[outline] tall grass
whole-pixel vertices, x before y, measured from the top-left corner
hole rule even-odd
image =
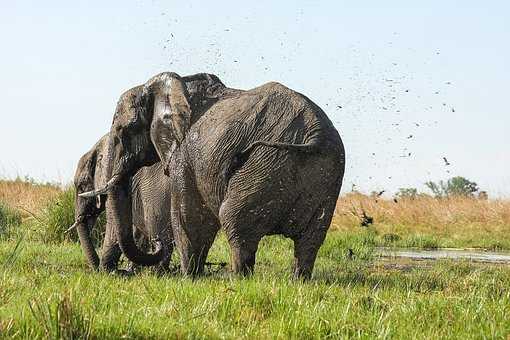
[[[352,232],[360,229],[360,222],[363,211],[372,217],[374,221],[372,228],[376,230],[379,236],[377,240],[379,244],[397,245],[401,246],[422,244],[432,248],[439,246],[457,246],[480,247],[496,249],[501,248],[510,249],[510,200],[482,200],[466,197],[452,197],[441,199],[425,196],[414,199],[400,199],[396,201],[376,198],[356,193],[351,193],[339,198],[331,229],[346,232]]]
[[[17,210],[12,208],[5,203],[0,200],[0,240],[9,238],[13,232],[15,232],[17,228],[19,228],[22,222],[21,214]]]
[[[41,234],[41,239],[45,242],[50,243],[68,241],[76,242],[78,239],[76,229],[68,233],[64,232],[75,222],[75,192],[74,188],[68,188],[61,191],[49,200],[45,206],[41,209],[41,213],[37,219],[37,224]],[[97,244],[101,238],[105,230],[106,220],[104,213],[99,217],[95,227],[92,231],[91,235],[93,242]]]
[[[28,240],[39,241],[50,243],[69,241],[75,242],[79,239],[75,230],[69,233],[64,233],[74,222],[74,187],[63,188],[50,184],[38,184],[31,181],[25,181],[18,179],[14,181],[0,180],[0,238],[16,238],[23,237]],[[91,234],[93,242],[99,244],[105,229],[106,221],[105,215],[101,214]]]
[[[32,180],[19,178],[15,180],[0,180],[0,200],[9,206],[14,209],[18,209],[23,218],[30,217],[34,214],[38,213],[43,206],[47,203],[47,201],[62,191],[58,186],[51,184],[39,184]]]
[[[50,339],[81,339],[86,340],[91,337],[92,322],[93,317],[83,313],[79,305],[73,299],[73,294],[65,293],[49,299],[51,301],[42,301],[38,299],[29,302],[29,307],[32,314],[36,321],[44,332],[44,337]]]
[[[74,189],[69,188],[60,192],[49,200],[45,206],[41,210],[38,220],[39,227],[41,231],[41,237],[44,242],[61,242],[67,240],[77,241],[77,237],[75,233],[64,233],[75,221],[74,210]]]
[[[367,227],[373,234],[373,240],[376,245],[389,246],[431,248],[444,247],[474,247],[494,249],[510,249],[510,200],[482,200],[466,197],[452,197],[441,199],[425,196],[419,196],[414,199],[400,199],[396,201],[372,197],[357,193],[348,193],[339,199],[330,230],[356,235],[364,230],[360,225],[364,213],[373,218],[373,224]],[[23,225],[20,229],[26,234],[28,239],[35,239],[47,242],[75,241],[77,237],[74,232],[68,235],[63,233],[74,221],[74,194],[71,188],[64,189],[51,185],[43,185],[18,180],[14,181],[0,181],[0,201],[5,202],[10,211],[17,211],[23,217]],[[93,238],[97,240],[104,230],[105,219],[103,215],[99,222],[99,228],[95,228]]]

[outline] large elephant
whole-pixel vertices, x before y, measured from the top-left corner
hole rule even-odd
[[[157,263],[163,255],[160,250],[148,255],[137,248],[130,231],[132,217],[129,196],[129,181],[139,168],[161,160],[166,165],[171,181],[171,212],[175,241],[181,256],[181,269],[184,273],[197,274],[202,273],[208,252],[220,227],[225,230],[231,251],[231,265],[234,272],[244,274],[253,273],[258,242],[264,235],[281,234],[294,240],[294,276],[307,278],[311,276],[316,256],[329,227],[344,175],[345,161],[344,149],[340,136],[324,112],[308,98],[280,84],[274,82],[246,91],[226,88],[219,80],[211,83],[204,79],[203,86],[189,86],[189,78],[166,72],[153,77],[144,85],[129,90],[120,97],[110,133],[109,182],[102,189],[82,194],[88,196],[108,192],[109,220],[116,228],[120,246],[125,255],[134,262],[146,265]],[[196,105],[197,90],[207,93],[201,96],[205,106]]]
[[[163,249],[165,254],[160,264],[162,269],[168,268],[173,247],[173,241],[169,209],[165,209],[170,199],[170,180],[163,172],[163,166],[159,161],[151,166],[142,168],[133,176],[131,181],[133,210],[133,220],[132,229],[138,244],[146,247],[150,238],[158,238],[162,240]],[[101,253],[101,259],[98,255],[91,239],[90,233],[100,215],[105,209],[106,195],[86,198],[75,195],[75,223],[70,229],[76,228],[78,233],[82,249],[87,259],[88,264],[94,269],[102,268],[107,271],[116,270],[121,253],[117,240],[116,234],[111,225],[107,223]],[[80,158],[74,177],[74,185],[77,193],[86,190],[92,190],[104,186],[107,179],[108,135],[105,135],[86,153]]]

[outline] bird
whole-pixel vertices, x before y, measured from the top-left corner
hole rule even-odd
[[[372,224],[373,224],[373,217],[367,215],[365,211],[363,211],[362,213],[362,217],[361,224],[359,224],[363,227],[367,227]]]
[[[354,251],[350,248],[348,248],[347,253],[347,258],[350,260],[352,260],[354,256]]]
[[[450,164],[446,157],[443,157],[443,159],[445,163],[446,166],[449,166]]]

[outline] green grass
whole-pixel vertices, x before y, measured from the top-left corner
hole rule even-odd
[[[39,211],[33,212],[26,218],[22,220],[20,211],[0,202],[0,238],[2,234],[6,235],[2,239],[10,239],[14,240],[22,237],[29,241],[40,242],[51,244],[69,241],[75,242],[79,240],[76,230],[66,233],[64,232],[75,222],[75,193],[73,188],[67,188],[67,189],[59,191],[50,198],[45,201]],[[95,227],[91,233],[92,239],[95,244],[99,245],[105,231],[106,217],[103,212],[99,217]],[[5,228],[1,227],[5,215],[11,226],[7,228],[9,232],[1,233]]]
[[[331,232],[319,254],[313,279],[305,283],[291,280],[292,242],[280,237],[268,237],[260,244],[255,276],[245,279],[232,275],[226,270],[210,269],[207,275],[195,280],[180,276],[159,276],[147,270],[134,277],[125,278],[88,270],[78,245],[66,242],[50,245],[38,242],[20,241],[0,242],[0,338],[93,338],[97,339],[120,338],[229,338],[233,339],[280,338],[312,339],[317,338],[456,338],[460,339],[505,338],[510,334],[510,268],[503,266],[481,266],[468,263],[439,262],[421,267],[397,267],[378,264],[371,254],[377,236],[373,231],[364,230],[351,236],[338,232]],[[228,248],[223,236],[218,238],[211,252],[210,262],[228,261]],[[354,260],[349,260],[346,255],[349,248],[354,250]]]
[[[423,231],[414,233],[400,233],[396,232],[384,233],[379,231],[378,225],[367,227],[369,231],[371,244],[377,247],[412,248],[416,248],[430,250],[441,248],[475,248],[494,251],[501,251],[510,250],[510,235],[494,235],[489,228],[484,234],[470,235],[462,235],[455,237],[450,235],[442,236],[435,233]],[[344,234],[344,237],[352,238],[367,237],[363,228],[358,228],[353,230],[338,232]]]
[[[8,239],[14,232],[17,228],[19,228],[22,222],[22,218],[20,213],[16,210],[11,208],[6,204],[0,201],[0,240],[4,239]]]

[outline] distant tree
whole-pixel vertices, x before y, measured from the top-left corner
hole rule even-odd
[[[398,192],[395,194],[396,198],[405,199],[415,199],[418,195],[418,190],[415,188],[399,188]]]
[[[437,198],[441,198],[445,196],[445,186],[443,181],[442,180],[437,183],[430,181],[426,182],[425,185],[432,191],[433,195]]]
[[[436,198],[440,198],[454,196],[462,196],[471,197],[479,190],[477,183],[471,181],[461,176],[457,176],[449,179],[445,182],[441,180],[437,183],[431,181],[424,183],[432,192]]]
[[[477,183],[470,181],[462,176],[458,176],[450,179],[447,183],[447,189],[448,195],[469,196],[473,196],[473,194],[479,190]]]

